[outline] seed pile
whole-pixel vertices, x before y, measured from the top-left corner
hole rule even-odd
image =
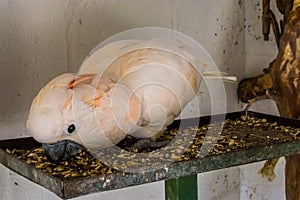
[[[66,179],[72,179],[89,176],[90,177],[94,177],[99,175],[108,174],[112,173],[114,170],[106,166],[99,161],[95,158],[87,151],[82,149],[78,152],[76,156],[71,158],[67,161],[63,161],[58,164],[56,164],[49,162],[43,152],[43,150],[40,146],[39,148],[25,150],[23,149],[15,149],[11,151],[7,149],[6,151],[25,161],[30,165],[34,165],[37,169],[41,169],[43,171],[59,178]]]
[[[143,158],[144,166],[159,164],[164,161],[182,161],[200,158],[204,156],[208,156],[217,155],[249,148],[296,140],[300,140],[300,129],[286,126],[279,126],[276,122],[272,123],[264,119],[246,116],[241,116],[240,118],[233,120],[228,119],[221,123],[217,123],[198,127],[188,127],[183,130],[174,129],[165,131],[156,141],[169,141],[173,142],[173,148],[168,146],[157,149],[147,149],[139,150],[132,148],[132,144],[136,140],[129,136],[122,142],[118,146],[122,149],[117,153],[110,150],[105,150],[100,153],[106,156],[108,165],[118,169],[125,169],[133,166],[140,167],[141,161],[137,155],[141,155],[149,153],[154,159],[150,159],[147,165],[147,159]],[[73,179],[81,177],[93,177],[113,173],[115,170],[103,164],[89,153],[88,151],[83,149],[74,157],[67,161],[64,161],[58,164],[54,164],[49,162],[44,154],[42,148],[36,148],[25,150],[19,149],[7,150],[8,153],[14,155],[41,170],[54,176],[65,179]]]
[[[195,158],[200,158],[198,157],[202,155],[195,149],[200,149],[201,145],[209,143],[212,141],[217,141],[210,149],[208,155],[215,155],[255,147],[263,146],[296,140],[300,140],[300,128],[295,128],[287,126],[279,126],[276,121],[272,123],[267,121],[267,119],[261,119],[244,115],[239,118],[235,120],[228,119],[221,123],[223,126],[221,131],[217,130],[221,126],[215,124],[202,126],[197,128],[189,128],[190,131],[196,131],[196,136],[192,145],[187,151],[179,160],[187,160]],[[212,129],[211,134],[207,135],[207,131]],[[202,139],[205,138],[205,141]],[[215,131],[213,129],[217,129]]]

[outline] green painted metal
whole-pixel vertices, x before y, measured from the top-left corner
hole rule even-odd
[[[168,180],[165,181],[165,199],[168,200],[197,200],[198,196],[197,187],[197,176],[196,174],[194,175],[186,176]]]

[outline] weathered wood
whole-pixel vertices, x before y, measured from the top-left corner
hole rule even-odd
[[[260,100],[260,97],[269,98],[275,100],[280,116],[298,119],[300,118],[300,0],[295,0],[293,3],[293,9],[288,13],[286,12],[290,10],[290,3],[293,1],[281,1],[282,4],[278,4],[280,11],[284,13],[286,21],[283,32],[280,38],[279,51],[276,58],[270,65],[268,69],[264,70],[264,74],[253,78],[248,78],[241,81],[239,85],[238,93],[239,97],[242,101],[251,103],[253,100]],[[286,179],[286,200],[300,200],[300,155],[294,155],[292,156],[286,157],[286,167],[285,171]],[[284,5],[286,2],[286,9]]]
[[[279,110],[281,116],[292,118],[299,118],[300,114],[300,43],[300,7],[295,7],[291,13],[288,19],[287,23],[285,27],[284,33],[281,38],[280,45],[280,49],[277,57],[274,63],[273,69],[274,79],[274,90],[278,92],[277,97],[280,101],[277,101],[277,106]],[[285,171],[286,179],[286,196],[287,200],[300,200],[300,169],[299,165],[300,161],[300,155],[296,155],[292,156],[286,157],[286,167]],[[299,2],[295,1],[299,6]]]
[[[300,200],[300,166],[299,168],[300,160],[300,154],[296,155],[285,157],[286,161],[285,173],[286,179],[285,178],[286,190],[286,199],[289,200]]]

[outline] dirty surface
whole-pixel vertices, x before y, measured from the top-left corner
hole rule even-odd
[[[300,124],[298,120],[294,120],[251,112],[246,117],[244,112],[226,113],[226,121],[224,121],[225,114],[214,117],[210,116],[177,121],[157,140],[172,140],[169,144],[159,149],[146,149],[139,151],[130,146],[135,142],[135,138],[128,138],[118,144],[118,148],[99,151],[94,151],[92,156],[88,151],[83,150],[70,160],[55,164],[48,162],[39,144],[31,138],[23,138],[11,140],[0,141],[0,162],[12,170],[48,189],[63,198],[70,198],[95,192],[111,190],[135,185],[187,176],[203,172],[235,166],[288,155],[300,153]],[[98,160],[94,156],[100,157],[109,167]],[[210,121],[214,123],[208,125]],[[212,117],[216,120],[211,121]]]
[[[266,118],[259,118],[244,115],[235,119],[228,119],[220,123],[199,126],[193,126],[179,130],[175,128],[168,130],[158,138],[158,141],[165,141],[174,139],[176,135],[180,134],[184,138],[188,138],[195,135],[193,142],[182,155],[177,154],[176,149],[166,147],[164,151],[160,151],[157,155],[161,159],[167,159],[170,155],[174,157],[174,161],[178,162],[183,161],[187,161],[193,159],[197,159],[201,157],[201,151],[208,152],[206,156],[210,156],[249,149],[255,147],[260,147],[296,140],[300,140],[300,128],[278,125],[278,122],[268,122]],[[34,166],[39,169],[56,177],[64,179],[75,179],[81,177],[95,177],[98,175],[105,175],[110,174],[116,171],[102,163],[90,154],[87,150],[83,149],[74,157],[67,161],[60,162],[59,164],[54,164],[48,161],[41,147],[30,149],[14,149],[12,150],[6,149],[7,152],[23,160],[27,163]],[[133,149],[131,146],[138,140],[129,136],[118,145],[122,149],[120,155],[112,155],[111,158],[114,162],[121,162],[112,167],[116,167],[117,165],[124,166],[125,161],[129,166],[138,165],[138,160],[135,160],[136,153],[148,153],[155,150],[150,148],[141,150]],[[207,134],[209,129],[213,134]],[[126,159],[119,159],[126,156]]]

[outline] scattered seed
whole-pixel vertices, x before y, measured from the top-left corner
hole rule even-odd
[[[113,166],[120,166],[120,168],[133,167],[139,166],[142,162],[146,167],[145,163],[150,162],[150,159],[137,160],[137,155],[131,153],[148,153],[152,151],[152,158],[157,159],[157,164],[151,159],[152,165],[160,164],[162,160],[169,160],[173,162],[175,158],[177,162],[204,157],[198,152],[206,152],[210,155],[214,155],[247,149],[257,146],[263,146],[274,143],[296,140],[300,140],[300,128],[296,128],[284,126],[278,126],[277,122],[268,122],[266,118],[260,119],[244,115],[239,118],[234,120],[228,119],[220,123],[205,125],[198,127],[188,127],[183,130],[174,129],[168,130],[158,137],[156,141],[162,141],[171,140],[177,136],[181,138],[174,141],[176,145],[176,150],[167,146],[162,149],[165,151],[157,152],[153,149],[149,149],[139,150],[131,148],[131,146],[123,146],[119,154],[112,154],[109,158]],[[66,161],[56,164],[49,162],[43,152],[43,148],[36,148],[32,149],[6,149],[6,152],[15,156],[43,171],[57,177],[65,179],[73,179],[83,177],[92,177],[114,173],[116,170],[108,167],[94,157],[86,150],[82,149],[77,155]],[[224,125],[221,131],[220,124]],[[184,144],[190,144],[189,146],[185,147]],[[194,141],[191,145],[188,141]],[[133,138],[128,135],[127,139]]]

